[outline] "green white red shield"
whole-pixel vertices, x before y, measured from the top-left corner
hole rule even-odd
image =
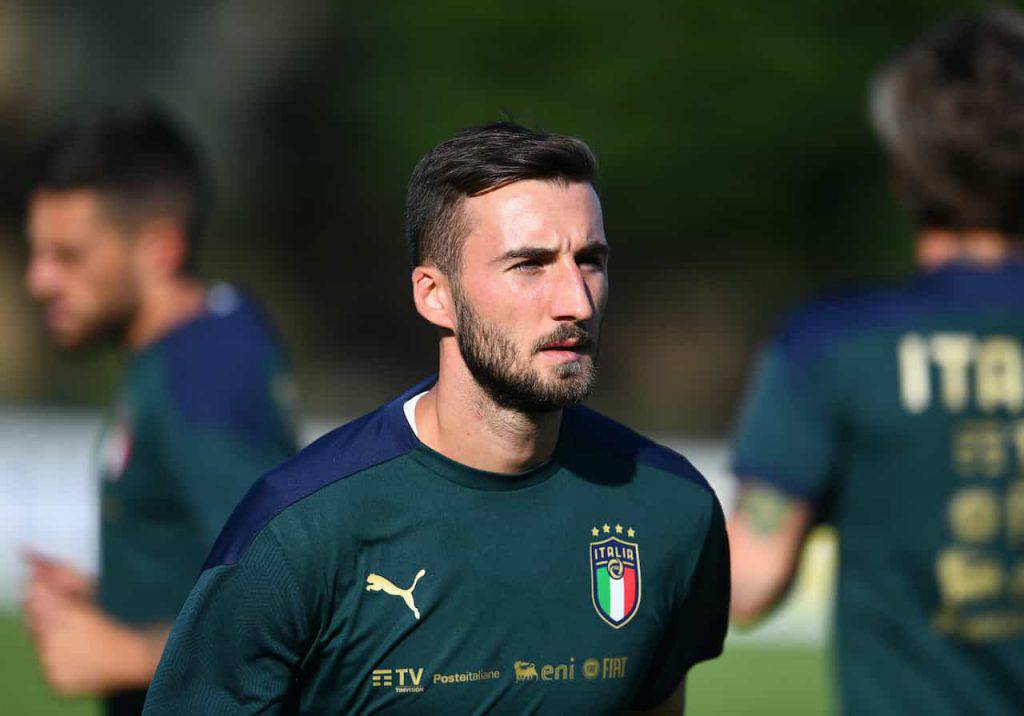
[[[590,564],[593,604],[599,616],[612,627],[619,628],[625,625],[635,614],[639,605],[641,596],[641,578],[638,545],[615,537],[610,537],[601,541],[590,543]]]

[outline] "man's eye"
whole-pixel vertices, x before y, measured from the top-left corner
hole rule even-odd
[[[59,248],[53,251],[53,258],[59,263],[65,265],[72,265],[78,263],[81,259],[81,252],[73,249],[65,248]]]
[[[526,260],[516,264],[512,267],[514,270],[528,272],[538,269],[541,265],[539,261],[533,260]]]

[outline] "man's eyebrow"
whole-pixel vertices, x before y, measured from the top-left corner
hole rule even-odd
[[[581,248],[576,253],[576,255],[584,255],[604,258],[608,256],[610,252],[610,248],[608,244],[601,242],[594,241],[589,243]]]
[[[525,246],[512,249],[495,259],[495,264],[511,260],[528,260],[543,261],[552,259],[559,253],[557,249]],[[594,241],[587,244],[576,251],[574,255],[587,255],[605,257],[609,254],[609,247],[606,243]]]
[[[520,260],[524,259],[541,261],[552,258],[558,254],[558,250],[549,248],[524,246],[512,249],[508,251],[494,260],[495,263],[511,260]]]

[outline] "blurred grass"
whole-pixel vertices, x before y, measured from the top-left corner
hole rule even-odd
[[[27,633],[19,616],[9,613],[0,613],[0,714],[60,714],[64,716],[95,716],[100,712],[92,700],[82,699],[67,700],[51,695],[43,680],[29,642]]]
[[[818,715],[831,713],[830,674],[828,652],[822,648],[810,646],[775,646],[727,643],[725,653],[716,660],[700,664],[692,669],[687,680],[687,715],[694,716],[709,714],[783,714],[790,716]]]
[[[785,714],[789,716],[829,713],[827,660],[822,649],[811,647],[781,647],[743,644],[728,646],[724,655],[718,659],[695,666],[688,679],[687,714],[694,716],[706,714]],[[54,714],[64,716],[96,716],[99,711],[95,704],[87,700],[62,700],[50,694],[42,680],[22,623],[16,615],[4,614],[0,618],[0,714]]]

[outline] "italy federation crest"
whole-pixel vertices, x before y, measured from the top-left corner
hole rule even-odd
[[[617,629],[629,622],[636,613],[641,597],[641,576],[638,545],[616,536],[609,536],[602,540],[590,543],[590,566],[593,604],[599,616],[609,625]],[[604,525],[603,530],[606,534],[611,532],[610,525]],[[596,538],[602,533],[595,527],[592,532]],[[615,525],[616,534],[622,532],[622,525]],[[631,527],[627,534],[632,538],[636,533]]]
[[[132,453],[133,439],[131,417],[127,408],[120,406],[116,410],[112,420],[105,428],[102,436],[99,450],[100,468],[103,478],[108,481],[115,482],[120,479],[128,465]]]

